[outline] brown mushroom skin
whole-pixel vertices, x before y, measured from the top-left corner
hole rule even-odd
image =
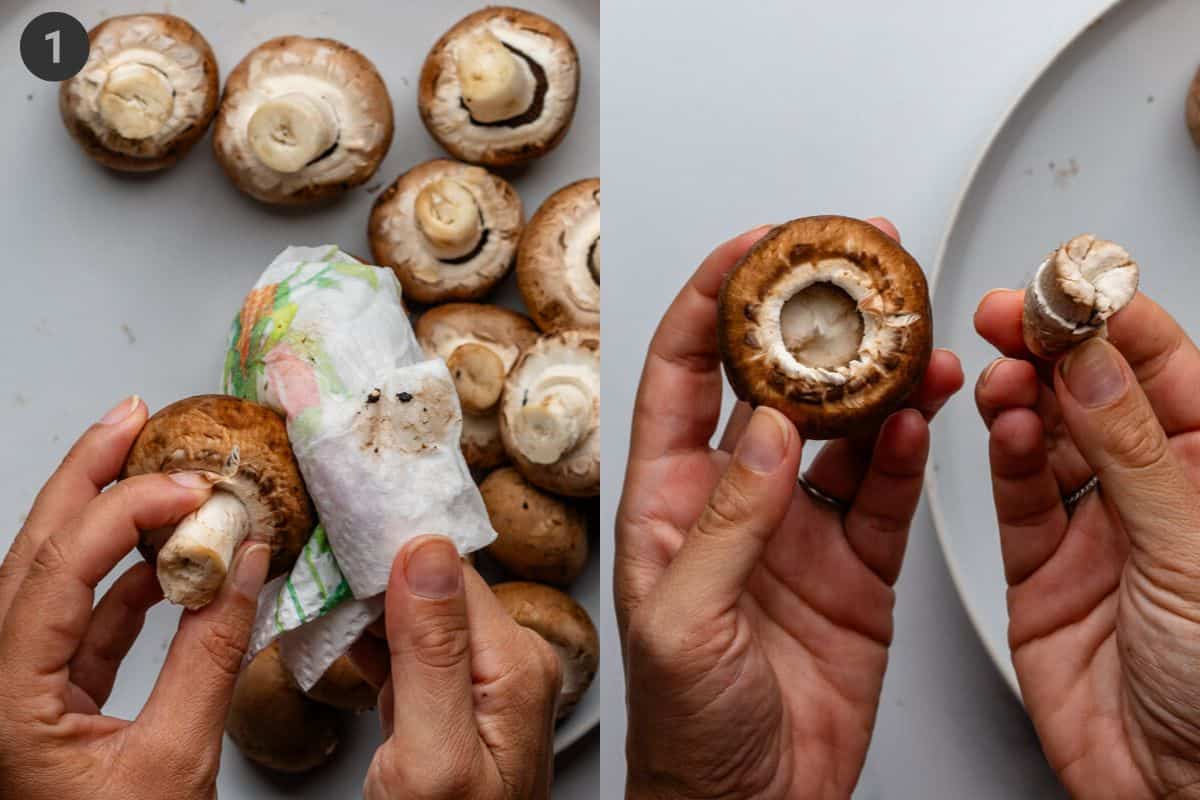
[[[201,471],[214,477],[216,487],[240,477],[276,487],[264,509],[270,524],[266,529],[252,527],[247,540],[268,542],[271,547],[269,578],[281,575],[291,568],[316,524],[316,516],[288,441],[286,426],[281,416],[265,406],[225,395],[201,395],[177,401],[151,416],[133,444],[123,469],[122,478],[157,472]],[[147,561],[155,564],[159,550],[171,531],[150,531],[142,534],[139,550]],[[237,460],[229,458],[237,450]]]
[[[79,75],[60,84],[59,98],[60,114],[69,133],[87,155],[105,167],[122,172],[151,172],[166,169],[178,163],[206,133],[216,114],[220,88],[218,64],[210,44],[190,23],[179,17],[168,14],[138,14],[114,17],[104,20],[89,31],[89,41],[93,42],[110,26],[127,22],[139,17],[155,18],[172,38],[195,47],[202,53],[206,99],[205,105],[196,123],[173,140],[165,151],[144,157],[139,157],[111,150],[98,138],[93,130],[82,122],[69,107],[70,83],[82,79]]]
[[[1190,87],[1186,105],[1186,118],[1188,127],[1196,146],[1200,148],[1200,71],[1199,69]]]
[[[932,354],[932,318],[925,276],[916,260],[894,240],[868,222],[837,216],[801,218],[776,227],[754,245],[726,276],[719,293],[718,339],[725,372],[738,398],[754,406],[763,405],[776,409],[793,421],[805,439],[831,439],[871,430],[900,408],[923,376]],[[773,285],[796,266],[833,258],[850,260],[871,277],[886,311],[892,314],[911,313],[920,316],[915,323],[904,327],[898,352],[882,361],[868,379],[846,388],[831,386],[819,392],[808,392],[765,359],[753,328],[753,316]],[[847,389],[855,395],[852,401],[846,398]]]
[[[570,108],[565,121],[550,138],[543,142],[528,142],[513,146],[492,148],[480,158],[472,159],[469,153],[458,147],[452,142],[439,137],[431,109],[437,85],[442,73],[442,61],[447,47],[460,32],[473,27],[478,21],[499,15],[507,18],[517,25],[565,42],[578,63],[578,55],[570,38],[561,27],[539,14],[511,7],[492,6],[473,13],[462,19],[441,36],[427,56],[420,75],[418,90],[418,107],[422,121],[429,132],[449,154],[458,160],[493,167],[505,167],[521,164],[543,156],[558,146],[569,131],[577,104],[581,71],[576,69],[574,86]]]
[[[378,690],[369,684],[347,656],[340,656],[326,671],[319,681],[306,693],[308,697],[316,701],[345,711],[358,712],[370,710],[377,706]]]
[[[524,479],[516,469],[508,467],[495,470],[479,486],[490,519],[499,536],[488,548],[488,553],[513,575],[527,580],[566,586],[576,579],[582,571],[588,559],[587,520],[581,509],[563,500],[541,491]]]
[[[553,646],[563,666],[563,686],[556,718],[560,720],[569,715],[590,686],[599,667],[600,646],[597,631],[586,610],[567,594],[552,587],[532,582],[515,581],[493,585],[492,590],[499,602],[518,624],[534,631]],[[571,672],[578,676],[576,685],[570,686]]]
[[[245,757],[262,766],[279,772],[296,773],[308,771],[321,765],[332,755],[340,741],[343,719],[337,709],[309,698],[297,686],[280,659],[278,643],[274,643],[254,658],[238,678],[225,728],[227,733]]]
[[[518,247],[516,271],[518,289],[531,317],[542,331],[549,333],[567,329],[598,329],[600,325],[600,313],[566,305],[562,296],[570,291],[560,284],[566,280],[561,270],[552,277],[547,271],[561,267],[565,249],[561,236],[562,230],[551,222],[577,202],[576,197],[581,193],[594,193],[598,199],[600,188],[600,178],[590,178],[577,181],[556,191],[545,200],[528,222]]]

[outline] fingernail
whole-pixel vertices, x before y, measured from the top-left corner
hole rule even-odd
[[[985,386],[996,368],[1003,363],[1004,363],[1013,359],[1004,358],[1000,358],[993,361],[985,370],[980,379],[980,385]]]
[[[181,486],[190,489],[211,489],[213,484],[211,480],[204,473],[196,472],[176,472],[169,474],[170,479]]]
[[[1125,389],[1125,375],[1118,360],[1118,354],[1112,346],[1100,339],[1090,339],[1071,352],[1060,364],[1059,368],[1070,394],[1085,407],[1094,408],[1110,403],[1119,397]]]
[[[138,407],[141,401],[139,395],[132,395],[119,403],[107,412],[104,416],[100,418],[99,423],[105,425],[113,425],[121,423],[129,417]]]
[[[257,543],[244,548],[236,558],[232,572],[232,582],[234,590],[245,598],[256,599],[264,584],[269,567],[270,547],[263,543]]]
[[[754,412],[748,425],[735,451],[735,459],[750,470],[759,473],[768,473],[776,469],[784,457],[789,433],[783,427],[787,422],[782,416],[765,408],[758,408]]]
[[[430,538],[418,544],[405,561],[405,579],[412,593],[427,599],[440,600],[454,596],[460,590],[462,569],[458,551],[448,539],[439,536]]]

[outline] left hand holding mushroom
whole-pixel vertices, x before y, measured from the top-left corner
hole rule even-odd
[[[979,410],[989,429],[992,481],[1008,588],[1009,638],[1023,698],[1050,762],[1069,791],[1077,797],[1195,797],[1200,774],[1200,686],[1194,669],[1200,654],[1200,500],[1200,414],[1194,397],[1200,377],[1200,350],[1164,310],[1140,292],[1108,321],[1108,342],[1096,337],[1068,351],[1054,366],[1050,387],[1043,383],[1022,332],[1023,292],[998,289],[984,297],[975,316],[976,329],[1005,356],[986,368],[975,390]],[[1099,491],[1077,491],[1099,476]]]
[[[102,489],[116,479],[147,416],[145,404],[134,398],[123,401],[83,435],[44,488],[0,569],[0,751],[0,796],[33,800],[120,800],[131,797],[214,798],[223,727],[268,565],[269,548],[264,544],[247,545],[239,552],[216,599],[200,612],[185,612],[154,689],[138,717],[131,722],[101,715],[119,666],[140,632],[146,611],[162,598],[153,566],[141,562],[120,577],[92,609],[95,586],[138,542],[138,531],[173,526],[212,496],[209,480],[193,473],[139,475]]]
[[[834,496],[852,499],[844,516],[796,486],[802,443],[795,427],[778,411],[739,404],[718,448],[708,446],[718,420],[722,383],[718,350],[718,291],[725,274],[768,230],[762,227],[720,246],[702,265],[669,309],[652,341],[639,392],[624,495],[617,516],[616,603],[626,658],[629,701],[629,797],[770,797],[849,796],[862,766],[876,710],[892,631],[893,584],[900,569],[909,522],[918,501],[928,444],[927,421],[961,385],[961,369],[954,354],[936,350],[905,409],[889,416],[880,430],[825,445],[808,478]],[[891,223],[876,219],[875,225],[895,236]]]

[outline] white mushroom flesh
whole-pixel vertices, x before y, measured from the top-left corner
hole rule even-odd
[[[489,347],[483,344],[469,343],[457,347],[446,362],[464,410],[478,415],[491,410],[499,399],[506,375],[504,361]]]
[[[565,246],[564,259],[566,283],[576,305],[582,310],[598,312],[600,303],[599,270],[600,207],[598,202],[590,202],[590,192],[587,201],[576,207],[566,220],[563,235]]]
[[[251,521],[249,511],[240,499],[232,493],[218,488],[202,506],[181,520],[157,557],[157,573],[165,596],[170,602],[194,609],[205,605],[212,600],[227,574],[235,551],[249,533]]]
[[[517,448],[524,457],[534,464],[547,465],[577,457],[583,462],[599,454],[591,453],[599,420],[599,389],[598,356],[595,352],[567,346],[558,342],[544,340],[528,354],[517,376],[517,383],[509,387],[517,395],[505,403],[506,420]]]
[[[431,332],[426,350],[429,356],[441,358],[449,364],[454,354],[464,348],[485,347],[491,351],[499,361],[506,377],[520,355],[520,349],[516,344],[480,339],[452,326],[440,326]],[[469,411],[463,407],[463,440],[484,449],[500,439],[499,422],[493,408],[481,413]]]
[[[182,42],[164,33],[161,24],[152,17],[143,17],[121,24],[109,24],[92,41],[87,63],[79,74],[67,84],[67,106],[97,137],[110,151],[143,157],[159,154],[199,119],[205,110],[208,85],[204,69],[206,53],[191,44]]]
[[[474,119],[480,122],[498,122],[520,116],[528,110],[534,101],[536,80],[529,64],[510,50],[490,31],[485,28],[464,40],[455,52],[455,62],[463,100]]]
[[[277,172],[296,173],[328,151],[338,140],[339,128],[337,119],[332,109],[324,99],[299,92],[294,92],[267,100],[258,107],[248,122],[247,135],[251,148],[262,163]]]
[[[429,182],[417,195],[414,204],[415,221],[431,252],[440,260],[451,260],[469,255],[479,244],[484,231],[481,211],[472,191],[462,183],[449,177]]]
[[[835,368],[854,359],[858,354],[863,332],[863,319],[854,302],[846,292],[829,283],[814,283],[790,298],[783,306],[781,312],[781,332],[788,351],[800,362],[814,367]]]

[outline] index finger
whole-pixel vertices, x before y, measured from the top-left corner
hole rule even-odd
[[[772,227],[764,225],[742,234],[716,248],[703,262],[674,300],[661,321],[650,343],[635,405],[630,453],[630,462],[655,459],[672,452],[706,447],[714,432],[720,412],[722,382],[717,337],[717,301],[722,280],[738,261]]]

